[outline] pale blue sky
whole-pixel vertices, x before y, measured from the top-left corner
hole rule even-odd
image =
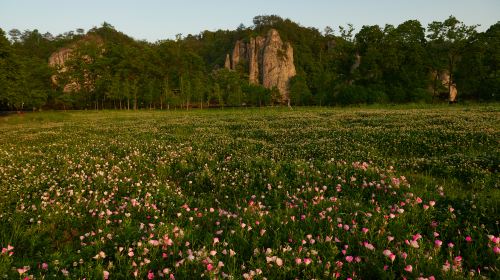
[[[48,31],[54,35],[78,28],[88,29],[99,25],[105,21],[112,24],[119,30],[137,39],[145,39],[153,42],[160,39],[174,38],[175,34],[197,34],[203,30],[234,29],[241,23],[250,26],[255,15],[277,14],[285,18],[289,18],[307,27],[311,26],[323,30],[326,25],[336,27],[352,22],[358,31],[362,25],[383,24],[387,23],[396,25],[410,19],[419,19],[424,26],[433,20],[443,21],[450,15],[454,15],[468,25],[481,24],[479,30],[483,30],[500,20],[500,0],[347,0],[343,1],[333,0],[290,0],[286,1],[258,0],[233,0],[229,1],[215,0],[210,1],[196,0],[143,0],[137,1],[123,0],[0,0],[0,28],[7,31],[15,27],[22,31],[26,29],[37,29],[43,33]]]

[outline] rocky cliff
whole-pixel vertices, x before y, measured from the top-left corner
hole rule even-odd
[[[249,42],[237,41],[231,57],[230,69],[235,70],[239,64],[245,61],[248,65],[247,69],[250,83],[256,84],[260,84],[269,89],[276,87],[280,93],[281,98],[280,102],[285,104],[290,102],[289,93],[289,83],[291,78],[296,75],[296,70],[294,64],[293,49],[290,43],[282,41],[277,29],[270,29],[265,38],[259,36],[255,38],[250,38]],[[226,68],[229,68],[228,65],[226,57]]]
[[[54,74],[51,78],[54,85],[59,85],[60,80],[63,75],[68,75],[66,83],[63,87],[63,92],[71,92],[80,90],[81,86],[76,80],[71,78],[71,73],[66,73],[68,72],[67,61],[72,58],[75,54],[76,49],[84,44],[95,43],[101,48],[103,44],[103,41],[100,37],[92,35],[86,35],[86,36],[66,47],[64,47],[53,53],[51,55],[48,62],[50,66],[56,70],[56,74]],[[91,63],[91,60],[89,56],[83,55],[82,58],[86,63]],[[93,86],[90,81],[86,79],[84,86],[86,86],[91,89]],[[88,76],[85,72],[83,76]]]
[[[447,70],[440,72],[439,79],[444,87],[445,86],[448,90],[449,96],[449,102],[451,103],[455,103],[458,92],[456,85],[452,80],[451,82],[449,71],[445,71]]]

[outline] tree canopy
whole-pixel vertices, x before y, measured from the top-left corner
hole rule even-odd
[[[273,104],[273,90],[248,83],[247,65],[242,64],[236,71],[223,69],[226,54],[231,53],[236,40],[248,41],[250,37],[265,35],[270,28],[278,29],[283,41],[291,42],[297,74],[290,82],[289,87],[292,105],[338,105],[364,103],[445,102],[448,89],[438,81],[435,73],[446,72],[457,87],[459,100],[500,101],[500,21],[484,32],[477,32],[477,26],[468,26],[452,16],[445,20],[432,22],[425,28],[418,20],[408,20],[397,26],[364,25],[357,33],[350,25],[336,29],[327,26],[323,32],[274,15],[262,15],[254,18],[252,27],[241,25],[234,30],[203,31],[196,35],[178,36],[174,39],[160,41],[153,43],[135,40],[106,23],[86,31],[80,28],[59,35],[41,34],[37,29],[21,31],[16,29],[6,32],[0,29],[0,109],[27,110],[44,108],[67,109],[92,109],[185,108],[219,106],[264,106]],[[71,54],[64,66],[64,72],[49,66],[48,60],[53,53],[64,48],[71,49]],[[72,81],[77,85],[68,90],[65,86]],[[53,83],[52,75],[59,73],[57,83]]]

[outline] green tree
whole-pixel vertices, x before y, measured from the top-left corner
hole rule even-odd
[[[451,92],[451,85],[456,83],[454,75],[456,70],[457,65],[463,53],[465,47],[470,37],[476,34],[477,25],[468,26],[451,15],[449,18],[442,22],[436,21],[429,24],[427,29],[429,42],[430,64],[430,68],[436,73],[444,71],[450,76],[450,82],[448,91]],[[437,80],[437,74],[434,79]]]
[[[291,104],[294,105],[307,105],[311,103],[312,99],[312,95],[306,82],[305,78],[302,76],[296,75],[298,76],[293,77],[290,82],[290,94]]]

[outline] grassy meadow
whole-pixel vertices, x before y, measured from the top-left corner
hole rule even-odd
[[[500,105],[482,106],[363,108],[313,108],[119,112],[44,112],[0,117],[0,279],[305,279],[498,279],[500,267]]]

